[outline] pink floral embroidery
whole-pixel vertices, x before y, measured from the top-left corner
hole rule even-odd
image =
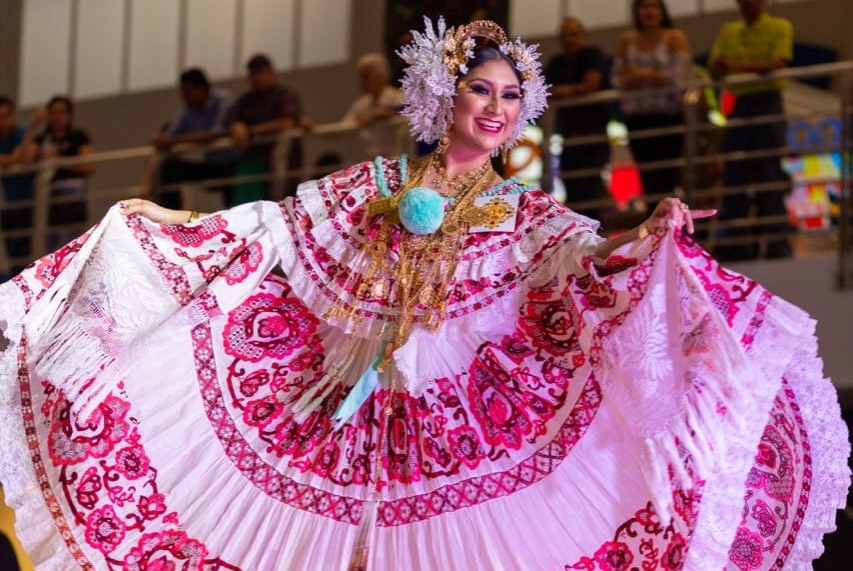
[[[482,431],[486,443],[497,446],[501,445],[511,449],[521,448],[523,436],[533,432],[534,427],[528,414],[528,410],[532,404],[547,417],[553,416],[554,409],[533,393],[525,393],[516,381],[502,368],[498,365],[490,351],[486,351],[484,355],[474,360],[469,369],[469,379],[467,390],[472,412]]]
[[[99,495],[103,487],[98,470],[94,467],[88,468],[80,479],[75,491],[76,493],[76,499],[79,504],[86,509],[91,510],[96,506],[99,500]]]
[[[129,407],[128,403],[110,395],[85,422],[75,420],[73,426],[70,421],[70,412],[67,406],[58,405],[54,408],[50,431],[48,438],[48,448],[51,459],[57,465],[71,465],[79,463],[89,457],[101,458],[110,453],[116,443],[120,442],[129,434],[130,426],[125,418]]]
[[[737,530],[736,536],[730,548],[729,553],[730,561],[736,565],[742,571],[750,571],[754,569],[759,569],[763,561],[763,547],[761,537],[745,528],[742,527]]]
[[[143,477],[147,474],[150,463],[149,459],[140,445],[128,447],[119,450],[116,455],[116,466],[117,470],[130,480],[138,479]]]
[[[578,333],[582,324],[576,309],[572,304],[558,297],[553,300],[553,292],[550,288],[531,293],[527,301],[522,308],[522,313],[518,323],[519,328],[530,340],[536,347],[557,355],[563,355],[577,349]]]
[[[794,490],[794,473],[792,467],[794,455],[789,445],[776,427],[768,425],[765,429],[759,448],[755,464],[750,472],[747,481],[748,485],[763,488],[771,498],[787,502],[791,501]]]
[[[260,243],[255,242],[240,251],[224,270],[223,274],[228,285],[234,285],[243,281],[257,269],[263,259],[263,251]]]
[[[36,278],[45,289],[51,286],[60,272],[64,270],[91,235],[91,229],[85,233],[52,253],[42,257],[35,262],[35,268],[34,272]]]
[[[88,544],[106,554],[112,552],[124,538],[126,533],[126,527],[116,514],[112,506],[107,505],[91,513],[87,519],[85,536]]]
[[[257,362],[267,357],[282,359],[301,349],[305,349],[308,341],[315,332],[318,320],[296,298],[282,298],[266,293],[260,293],[253,296],[231,313],[224,334],[228,342],[225,348],[228,354],[252,362]]]
[[[594,556],[595,560],[603,571],[625,571],[629,569],[634,557],[629,546],[625,543],[616,541],[610,541],[601,546]]]
[[[483,447],[478,434],[473,428],[466,426],[459,426],[449,432],[448,437],[450,445],[450,450],[453,456],[465,463],[468,468],[475,469],[485,457],[485,451]]]
[[[171,237],[173,241],[183,247],[188,248],[200,247],[205,241],[209,240],[218,234],[223,233],[226,238],[224,242],[233,240],[233,234],[223,232],[228,224],[224,217],[216,215],[205,218],[197,224],[189,225],[184,224],[174,225],[164,225],[160,227],[164,234]]]
[[[156,493],[149,496],[140,496],[137,506],[139,513],[144,520],[154,520],[166,512],[167,507],[165,503],[165,495],[158,493]]]
[[[661,565],[664,570],[677,571],[683,568],[687,552],[687,546],[685,538],[680,533],[675,533],[672,537],[661,559]]]
[[[199,542],[189,538],[184,531],[168,530],[163,532],[144,535],[126,558],[124,562],[124,571],[202,571],[207,552],[206,548]]]
[[[755,504],[752,508],[750,512],[751,517],[755,520],[757,529],[762,537],[774,537],[779,526],[773,513],[768,504],[760,500],[756,500]]]

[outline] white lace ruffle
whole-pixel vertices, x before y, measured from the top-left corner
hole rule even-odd
[[[39,562],[38,571],[65,571],[75,568],[76,564],[56,530],[53,519],[46,505],[33,465],[24,427],[18,379],[18,353],[23,333],[22,328],[24,301],[20,291],[11,281],[0,285],[0,307],[4,308],[3,320],[8,324],[2,333],[10,343],[0,355],[0,481],[3,485],[5,500],[16,514],[16,533],[32,558]]]
[[[685,568],[697,571],[722,568],[728,560],[728,551],[742,518],[744,495],[743,484],[754,462],[757,447],[769,418],[769,413],[790,367],[811,350],[811,361],[815,361],[814,323],[803,311],[777,298],[773,298],[766,310],[764,321],[746,355],[752,365],[751,372],[757,375],[740,379],[734,388],[742,396],[746,394],[753,405],[753,411],[743,418],[740,428],[729,432],[729,445],[725,463],[719,463],[710,484],[703,491],[702,506]],[[819,362],[809,373],[810,383],[822,378]],[[804,524],[801,535],[808,530]],[[819,532],[810,531],[822,535],[826,529]],[[803,540],[798,536],[797,545]]]
[[[817,339],[812,335],[805,344],[801,337],[791,350],[792,357],[785,371],[785,377],[795,394],[809,440],[814,479],[812,483],[808,506],[796,541],[793,546],[785,568],[794,571],[812,570],[812,562],[824,552],[823,535],[835,529],[835,511],[844,507],[851,482],[848,460],[851,450],[847,426],[840,416],[837,392],[829,379],[823,377],[823,362],[817,355]],[[779,351],[778,345],[770,342],[765,350],[770,355],[787,354]]]

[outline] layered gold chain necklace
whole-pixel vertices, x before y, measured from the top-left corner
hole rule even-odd
[[[436,191],[443,196],[448,197],[454,196],[458,192],[472,184],[477,180],[486,175],[491,169],[491,161],[487,160],[480,166],[468,172],[449,177],[446,168],[441,162],[441,153],[433,153],[430,162],[430,166],[435,173],[432,183]]]
[[[489,161],[469,172],[450,180],[456,185],[450,189],[454,197],[450,199],[438,230],[430,234],[416,234],[400,228],[397,207],[407,192],[419,187],[435,158],[421,160],[412,166],[406,183],[395,196],[374,201],[368,205],[368,215],[385,214],[379,231],[368,247],[370,262],[357,291],[358,298],[386,298],[398,312],[396,326],[388,352],[404,344],[410,334],[418,307],[422,308],[422,323],[430,331],[437,331],[446,316],[449,289],[458,263],[458,258],[470,224],[478,219],[478,209],[474,204],[475,199],[488,188],[495,176]],[[399,231],[398,259],[394,264],[388,254],[389,239],[395,231]]]

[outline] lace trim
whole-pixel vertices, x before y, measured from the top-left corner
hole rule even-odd
[[[750,392],[756,403],[756,413],[747,419],[747,425],[731,433],[730,458],[713,477],[714,486],[705,486],[699,520],[687,560],[688,568],[705,569],[723,568],[728,558],[728,551],[742,518],[744,477],[751,467],[767,417],[757,413],[762,410],[767,411],[785,379],[793,389],[804,420],[811,450],[813,474],[808,508],[800,530],[797,534],[785,567],[795,569],[811,568],[811,562],[823,552],[822,538],[825,533],[834,529],[834,510],[844,505],[849,482],[847,430],[840,416],[835,389],[822,373],[822,362],[817,356],[817,341],[814,335],[814,322],[801,310],[777,298],[771,298],[747,355],[760,373],[758,377],[739,384],[737,390]]]
[[[6,502],[16,513],[16,533],[40,571],[66,571],[80,566],[68,550],[53,524],[54,520],[43,496],[33,464],[25,430],[18,377],[19,364],[23,358],[21,354],[22,326],[25,301],[20,289],[11,281],[0,285],[0,307],[4,308],[3,320],[8,324],[3,328],[2,335],[8,342],[5,349],[0,352],[0,481],[3,485]]]
[[[86,418],[116,386],[124,374],[127,365],[118,358],[130,347],[174,313],[179,304],[165,287],[160,276],[150,264],[140,263],[136,256],[127,257],[127,246],[133,239],[118,208],[113,207],[97,230],[71,262],[76,271],[69,268],[60,274],[48,293],[35,303],[25,319],[31,330],[31,348],[27,355],[32,372],[41,378],[47,378],[72,401],[72,412]],[[108,230],[111,238],[107,240],[101,238]]]
[[[851,451],[847,427],[840,415],[837,391],[829,379],[823,377],[823,362],[817,355],[817,338],[812,335],[804,343],[802,338],[792,349],[792,358],[786,369],[785,377],[794,393],[808,437],[812,463],[812,484],[809,501],[797,539],[791,549],[785,568],[798,569],[811,569],[813,560],[824,552],[823,536],[835,529],[835,510],[844,508],[851,481],[848,459]],[[786,354],[776,346],[768,342],[770,354]]]

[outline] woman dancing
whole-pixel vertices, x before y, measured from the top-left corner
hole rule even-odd
[[[597,224],[514,179],[502,180],[492,169],[489,155],[511,147],[545,107],[546,93],[536,50],[482,20],[450,30],[440,20],[404,47],[406,114],[418,138],[439,142],[437,152],[420,160],[379,158],[309,182],[283,203],[256,202],[213,214],[168,210],[138,198],[123,202],[86,235],[37,262],[0,289],[3,326],[0,395],[0,479],[18,518],[18,531],[39,569],[157,570],[524,570],[796,568],[815,558],[848,486],[846,435],[832,385],[822,377],[810,318],[747,278],[724,269],[689,238],[696,213],[675,198],[664,199],[642,225],[613,240],[598,236]]]

